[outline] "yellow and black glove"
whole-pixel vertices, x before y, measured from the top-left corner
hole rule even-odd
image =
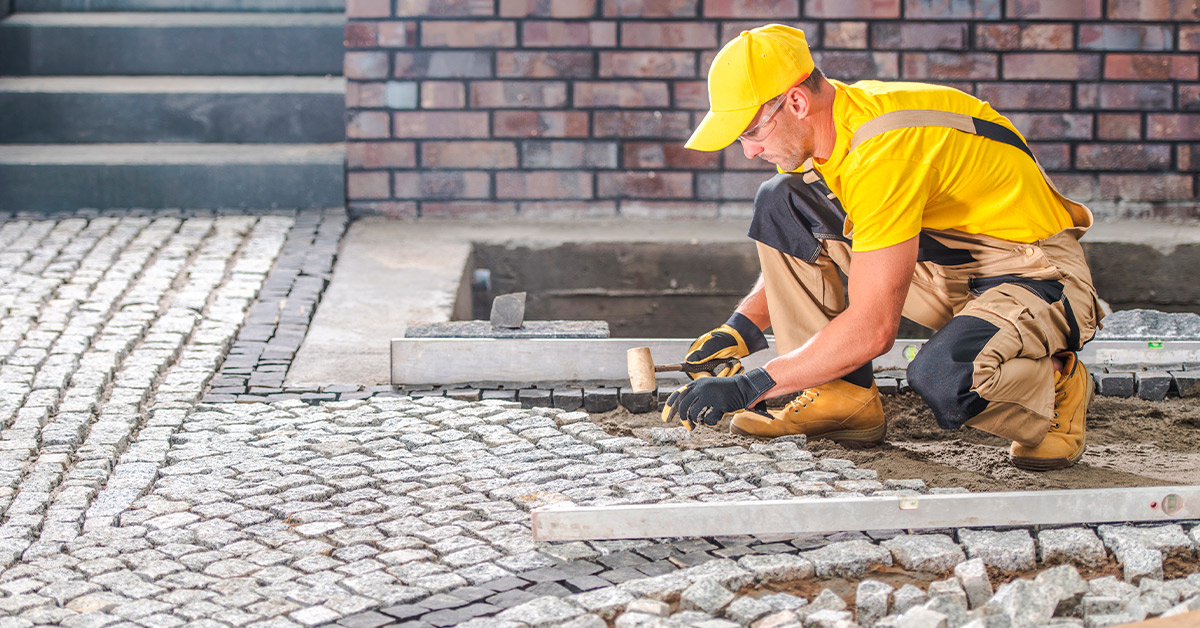
[[[716,425],[725,413],[743,410],[777,384],[762,367],[748,372],[729,377],[706,377],[694,380],[672,393],[665,404],[661,417],[664,423],[676,417],[689,431],[697,424]]]
[[[749,318],[740,313],[735,312],[726,323],[696,339],[690,346],[684,364],[684,372],[694,380],[710,373],[719,377],[736,375],[744,370],[739,361],[723,365],[716,364],[744,357],[754,352],[767,348],[768,344],[765,335]]]

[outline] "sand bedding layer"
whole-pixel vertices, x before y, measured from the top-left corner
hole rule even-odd
[[[1073,468],[1037,473],[1018,470],[1008,462],[1008,442],[972,428],[946,432],[937,427],[931,411],[916,394],[885,395],[883,401],[889,428],[885,443],[871,449],[849,450],[824,440],[809,441],[807,447],[819,457],[851,459],[860,467],[877,470],[882,478],[924,480],[929,487],[963,487],[973,491],[997,491],[1181,485],[1200,485],[1200,398],[1171,398],[1158,402],[1108,397],[1094,397],[1088,412],[1087,449],[1081,461]],[[632,414],[622,408],[611,412],[593,415],[593,420],[614,435],[632,435],[651,441],[651,429],[665,427],[657,413]],[[730,434],[727,419],[713,428],[699,427],[676,445],[691,449],[749,444],[766,441]]]

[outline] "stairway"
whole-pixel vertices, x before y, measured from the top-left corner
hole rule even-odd
[[[341,207],[344,203],[344,81],[342,77],[344,0],[11,0],[13,13],[0,21],[0,211],[48,212],[84,208],[200,208]]]

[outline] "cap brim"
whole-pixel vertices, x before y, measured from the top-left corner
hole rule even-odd
[[[734,143],[738,137],[748,126],[762,105],[756,105],[746,109],[721,112],[709,111],[702,120],[685,144],[685,148],[700,151],[720,151]]]

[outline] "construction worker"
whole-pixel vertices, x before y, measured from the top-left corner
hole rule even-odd
[[[936,331],[908,366],[907,382],[930,406],[939,426],[949,430],[968,425],[1010,440],[1012,464],[1030,471],[1063,468],[1080,459],[1085,447],[1085,412],[1094,384],[1074,352],[1095,335],[1101,314],[1079,239],[1092,223],[1091,211],[1058,193],[1011,122],[986,103],[958,90],[930,84],[870,81],[847,84],[826,78],[814,65],[803,31],[776,23],[743,32],[720,50],[707,76],[711,108],[685,145],[692,150],[719,151],[738,141],[747,158],[762,158],[781,172],[760,186],[748,235],[756,242],[762,275],[727,323],[695,340],[685,360],[695,368],[768,347],[762,330],[773,329],[779,355],[757,370],[697,378],[669,396],[662,418],[713,425],[730,412],[733,433],[769,438],[797,434],[830,439],[850,448],[881,443],[887,428],[870,361],[892,348],[902,315]],[[800,393],[781,409],[766,410],[763,399]]]

